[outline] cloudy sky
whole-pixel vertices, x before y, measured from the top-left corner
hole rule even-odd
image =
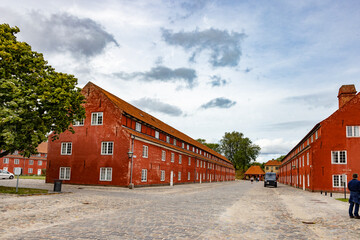
[[[18,39],[29,43],[35,51],[44,53],[45,59],[58,71],[74,74],[82,88],[89,80],[194,138],[203,138],[210,142],[218,142],[226,132],[240,131],[263,149],[257,161],[263,162],[287,153],[314,125],[327,117],[337,109],[337,91],[342,84],[354,84],[360,90],[360,1],[289,1],[217,0],[213,1],[137,0],[30,1],[2,0],[0,4],[0,21],[20,28]]]

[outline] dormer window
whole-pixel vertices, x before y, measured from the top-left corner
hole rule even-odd
[[[157,131],[155,131],[155,138],[159,139],[159,132]]]
[[[166,136],[166,142],[169,143],[170,143],[170,137],[168,136]]]
[[[173,141],[173,145],[176,145],[176,141],[177,142],[175,138]]]
[[[135,130],[139,132],[141,132],[141,124],[137,122],[136,123]]]
[[[182,148],[186,147],[185,146],[184,142],[182,142]]]

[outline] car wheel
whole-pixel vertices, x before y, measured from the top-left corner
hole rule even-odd
[[[10,176],[9,179],[13,179],[14,177],[15,176]]]

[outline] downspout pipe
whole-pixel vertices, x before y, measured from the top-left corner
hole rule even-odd
[[[134,138],[135,138],[132,134],[131,136],[131,151],[132,153],[131,158],[131,162],[130,177],[130,181],[129,188],[132,189],[134,188],[134,185],[132,181],[133,173],[133,164],[134,148]]]

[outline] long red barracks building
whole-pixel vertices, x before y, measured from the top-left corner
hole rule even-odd
[[[339,109],[326,119],[315,125],[311,131],[286,155],[282,162],[279,174],[279,182],[310,191],[330,191],[335,192],[344,190],[344,184],[351,180],[353,173],[360,173],[360,93],[357,93],[354,85],[343,85],[339,90],[338,97],[339,105]]]
[[[79,184],[128,186],[159,185],[219,181],[229,181],[235,179],[235,169],[229,160],[223,156],[156,118],[137,108],[90,82],[82,89],[82,93],[86,98],[85,108],[86,112],[86,118],[73,124],[75,135],[68,131],[61,134],[59,139],[53,142],[49,139],[46,183],[50,183],[60,178],[64,183]]]

